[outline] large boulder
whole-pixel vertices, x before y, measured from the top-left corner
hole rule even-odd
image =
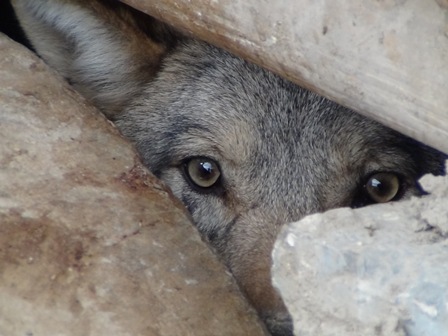
[[[241,295],[234,281],[209,248],[204,244],[183,207],[163,184],[152,176],[141,164],[132,146],[125,141],[111,123],[75,92],[32,53],[2,35],[0,41],[0,335],[59,335],[63,336],[86,335],[264,335],[265,331],[254,312]]]
[[[444,336],[448,335],[448,177],[425,176],[420,182],[430,195],[401,202],[370,206],[354,210],[346,208],[333,210],[326,213],[309,216],[284,228],[274,249],[274,283],[280,290],[293,317],[296,335],[305,336]]]

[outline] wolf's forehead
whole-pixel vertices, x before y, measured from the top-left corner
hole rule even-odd
[[[337,134],[333,134],[333,139],[324,139],[325,122],[317,120],[311,124],[304,118],[287,116],[285,111],[276,111],[272,113],[234,113],[226,111],[228,113],[220,113],[218,117],[209,111],[202,111],[202,118],[182,115],[172,120],[170,134],[176,134],[171,149],[176,152],[176,156],[180,158],[195,156],[207,156],[218,160],[222,159],[234,165],[247,167],[256,163],[275,161],[279,163],[296,162],[305,160],[311,154],[309,149],[317,146],[326,156]],[[297,115],[300,111],[292,111]],[[313,156],[319,157],[315,152]]]
[[[228,118],[212,124],[208,123],[201,124],[201,127],[187,127],[184,131],[177,134],[173,150],[176,151],[179,157],[199,156],[206,156],[218,160],[224,160],[229,163],[236,166],[243,166],[249,163],[260,141],[260,137],[256,128],[246,121],[241,120],[232,120]]]

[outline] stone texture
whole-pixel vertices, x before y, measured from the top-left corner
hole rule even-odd
[[[354,210],[344,208],[310,216],[288,226],[282,231],[274,251],[274,283],[280,290],[293,317],[296,335],[343,336],[444,336],[448,334],[448,177],[424,176],[420,183],[431,195],[406,201],[372,206]]]
[[[367,1],[352,0],[338,1],[287,0],[277,1],[243,0],[120,0],[132,6],[191,34],[248,59],[324,96],[444,152],[448,152],[448,96],[447,92],[448,74],[448,0],[389,0]]]
[[[200,238],[182,206],[165,187],[142,167],[135,152],[111,124],[31,53],[4,37],[0,37],[0,335],[16,336],[68,335],[264,335],[265,331],[255,314],[242,297],[233,280]]]

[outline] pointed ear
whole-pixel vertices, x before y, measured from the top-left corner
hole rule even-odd
[[[75,88],[88,98],[110,118],[114,118],[132,98],[140,93],[145,83],[154,77],[164,56],[174,46],[177,36],[165,25],[116,1],[86,0],[11,0],[21,25],[35,50],[48,64],[56,69],[73,84]]]

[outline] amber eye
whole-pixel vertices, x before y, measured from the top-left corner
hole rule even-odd
[[[390,173],[374,173],[368,180],[364,187],[368,195],[374,202],[379,203],[383,203],[388,202],[392,200],[396,197],[400,190],[400,181],[396,174]]]
[[[191,159],[186,162],[186,173],[191,181],[193,183],[197,186],[203,188],[209,188],[215,185],[218,181],[221,174],[220,170],[217,163],[213,160],[205,157],[196,157]]]

